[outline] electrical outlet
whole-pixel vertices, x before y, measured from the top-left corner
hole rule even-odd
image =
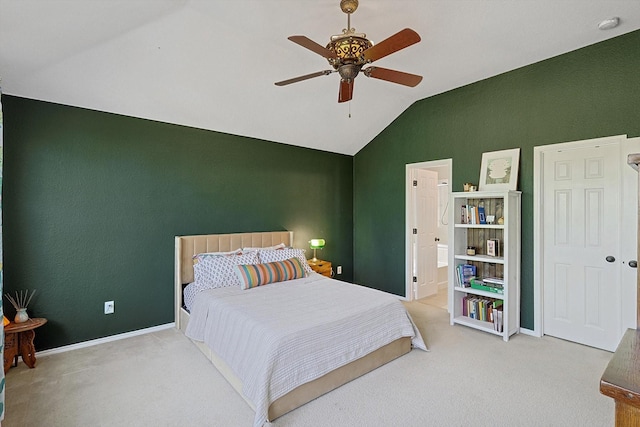
[[[104,304],[104,314],[113,314],[114,312],[114,301],[106,301]]]
[[[340,275],[341,273],[342,275],[342,266],[337,266],[336,271],[337,269],[336,274]]]

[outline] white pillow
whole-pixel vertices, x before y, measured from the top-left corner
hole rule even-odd
[[[232,251],[224,252],[217,252],[201,253],[197,254],[192,257],[193,263],[194,265],[200,262],[204,259],[208,257],[216,257],[234,255],[241,255],[243,252],[241,248]]]
[[[246,247],[241,250],[245,251],[249,251],[256,250],[256,251],[261,250],[274,250],[283,249],[287,247],[284,243],[280,243],[280,244],[268,247],[261,248],[259,247]]]
[[[303,249],[283,248],[285,249],[278,249],[274,250],[270,249],[262,249],[258,250],[259,263],[267,263],[279,261],[283,261],[288,259],[294,257],[298,258],[301,262],[305,271],[310,275],[313,271],[307,262],[305,255],[305,250]]]
[[[196,294],[202,290],[198,288],[198,285],[194,282],[192,282],[184,288],[183,295],[183,301],[184,305],[190,313]]]
[[[204,257],[201,262],[194,265],[194,279],[200,289],[203,289],[233,286],[240,286],[241,283],[236,274],[236,266],[242,264],[257,264],[259,261],[256,250],[236,255],[218,256]]]

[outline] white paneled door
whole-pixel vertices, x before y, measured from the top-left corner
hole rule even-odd
[[[414,217],[413,263],[414,291],[414,298],[419,299],[436,294],[438,290],[437,275],[437,219],[438,193],[437,188],[438,172],[420,169],[414,169],[412,192],[415,210]]]
[[[612,351],[616,348],[621,336],[621,271],[622,263],[620,257],[621,213],[620,145],[615,143],[545,152],[543,164],[543,193],[541,210],[543,215],[543,281],[544,333],[553,336]]]

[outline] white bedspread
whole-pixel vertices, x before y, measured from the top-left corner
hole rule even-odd
[[[186,335],[194,340],[203,341],[221,357],[242,381],[244,393],[256,406],[255,427],[262,426],[267,420],[268,406],[274,401],[300,385],[316,379],[401,337],[412,337],[413,347],[427,350],[424,341],[398,297],[376,290],[335,280],[314,273],[307,278],[271,284],[253,289],[225,288],[202,291],[195,297]]]

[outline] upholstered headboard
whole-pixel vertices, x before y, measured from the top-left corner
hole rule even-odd
[[[283,243],[288,246],[293,246],[293,231],[277,231],[273,232],[241,233],[204,235],[175,236],[175,304],[176,322],[178,323],[179,314],[183,300],[183,285],[194,281],[194,277],[192,257],[196,254],[210,252],[224,252],[246,247],[268,247]]]

